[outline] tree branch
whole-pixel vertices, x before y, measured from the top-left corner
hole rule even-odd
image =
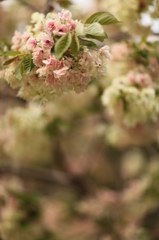
[[[39,168],[24,167],[22,166],[15,167],[5,164],[0,166],[0,176],[8,174],[15,175],[21,178],[25,179],[29,179],[37,181],[41,181],[53,183],[57,183],[61,185],[68,185],[69,183],[69,179],[67,175],[67,174],[61,172],[48,170],[47,169]]]
[[[34,6],[30,4],[30,3],[23,0],[15,0],[17,1],[23,5],[24,5],[29,8],[33,11],[35,12],[39,12],[41,11]]]

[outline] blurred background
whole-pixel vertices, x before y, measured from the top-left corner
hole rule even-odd
[[[159,0],[149,0],[47,0],[0,0],[0,48],[3,41],[9,48],[11,44],[11,39],[16,29],[24,33],[25,26],[29,24],[32,13],[37,11],[45,13],[52,11],[57,12],[64,8],[69,9],[72,13],[74,19],[79,19],[83,22],[89,16],[97,11],[107,11],[115,15],[121,23],[116,25],[106,26],[105,29],[109,38],[101,45],[108,44],[112,53],[112,58],[107,65],[107,75],[105,79],[98,79],[90,84],[86,92],[79,94],[71,92],[63,96],[55,102],[51,102],[42,107],[35,103],[25,101],[17,97],[17,92],[11,89],[0,74],[0,240],[67,240],[159,240],[159,137],[158,118],[153,122],[148,120],[144,123],[133,126],[125,126],[117,120],[112,118],[103,104],[101,98],[105,89],[111,85],[114,78],[131,68],[128,64],[131,59],[119,66],[126,51],[121,46],[127,42],[136,43],[147,41],[156,43],[155,67],[153,71],[155,82],[159,81],[159,43]],[[0,70],[3,66],[3,59],[0,58]],[[113,51],[115,44],[120,45]]]

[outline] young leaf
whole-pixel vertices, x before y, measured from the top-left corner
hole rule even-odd
[[[76,34],[73,34],[72,37],[72,42],[70,47],[71,49],[71,53],[76,57],[78,53],[80,46],[78,36],[77,38]]]
[[[60,59],[70,46],[71,45],[72,37],[70,33],[64,35],[56,42],[55,47],[55,55],[57,59]]]
[[[98,48],[98,47],[94,42],[89,40],[83,39],[80,38],[80,44],[84,46],[86,46],[90,48]]]
[[[31,55],[28,55],[24,57],[22,62],[23,64],[24,72],[27,74],[29,74],[31,70]]]
[[[80,22],[78,22],[76,26],[75,31],[77,36],[81,36],[84,35],[84,25]]]
[[[19,51],[7,51],[3,53],[3,56],[16,56],[21,54],[21,52]]]
[[[24,71],[22,61],[20,61],[17,66],[15,70],[15,75],[18,80],[21,80],[22,79],[23,71]]]
[[[105,34],[104,30],[100,24],[96,22],[97,23],[93,23],[90,25],[85,29],[85,33],[86,37],[96,39],[99,41],[103,42],[107,37],[106,32]]]
[[[11,64],[17,57],[18,59],[18,56],[15,57],[8,60],[3,63],[4,66]]]
[[[106,33],[104,31],[104,35],[102,36],[94,36],[87,34],[86,37],[88,38],[95,39],[101,42],[102,42],[107,38],[108,38]]]
[[[95,22],[100,23],[102,25],[106,25],[118,23],[120,22],[111,14],[107,12],[98,12],[96,13],[95,13],[88,18],[85,23],[86,24],[91,24]]]

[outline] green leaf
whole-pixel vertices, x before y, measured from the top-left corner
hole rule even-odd
[[[11,64],[17,57],[18,59],[18,56],[15,57],[8,60],[3,63],[4,66]]]
[[[23,64],[24,72],[27,74],[29,74],[31,70],[31,55],[28,55],[24,57],[22,62]]]
[[[85,31],[85,35],[86,37],[95,39],[102,42],[107,38],[107,34],[105,33],[103,28],[100,24],[96,22],[97,23],[93,23],[86,28]]]
[[[82,35],[80,36],[84,35],[84,25],[80,22],[78,22],[75,29],[76,35],[78,36]]]
[[[104,35],[100,37],[96,36],[94,36],[87,34],[86,37],[88,38],[95,39],[101,42],[102,42],[107,38],[108,38],[106,33],[104,33]]]
[[[77,36],[75,35],[77,34],[73,34],[72,37],[72,42],[70,47],[71,49],[71,53],[76,57],[78,53],[80,46],[79,40]]]
[[[15,75],[18,80],[21,80],[22,78],[22,76],[24,71],[22,61],[20,61],[17,66],[15,70]]]
[[[96,78],[95,78],[91,79],[91,81],[87,84],[89,85],[87,86],[92,85],[96,83]]]
[[[31,57],[31,71],[35,66],[34,62],[33,64],[33,59]]]
[[[106,12],[98,12],[96,13],[95,13],[88,18],[85,23],[86,24],[91,24],[95,22],[100,23],[102,25],[106,25],[118,23],[120,22],[110,13]]]
[[[16,56],[21,54],[21,52],[19,51],[7,51],[3,53],[3,56]]]
[[[55,47],[55,55],[57,59],[60,59],[66,51],[67,51],[71,44],[72,38],[71,34],[69,33],[67,34],[66,34],[63,36],[56,42]]]
[[[80,38],[80,44],[84,46],[86,46],[90,48],[98,48],[98,47],[94,42],[89,40],[83,39]]]
[[[143,58],[148,58],[149,54],[149,51],[145,49],[144,50],[140,50],[135,53]]]
[[[151,42],[146,41],[145,44],[150,47],[154,48],[159,47],[159,41]]]

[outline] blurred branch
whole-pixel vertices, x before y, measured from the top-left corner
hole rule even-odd
[[[73,174],[71,175],[63,172],[41,168],[35,168],[19,166],[18,167],[14,167],[10,165],[5,164],[0,166],[0,176],[7,175],[13,175],[26,180],[31,180],[43,182],[47,183],[56,184],[64,186],[69,186],[74,188],[77,193],[81,195],[85,195],[88,193],[89,193],[90,188],[88,188],[87,183],[83,181],[83,176],[81,176]]]
[[[7,100],[8,101],[9,100],[14,101],[12,100],[17,101],[24,104],[26,103],[26,101],[16,96],[9,94],[5,92],[2,93],[0,90],[0,100]]]
[[[54,11],[54,7],[53,0],[47,0],[46,6],[44,12],[44,14],[46,14],[50,12]]]
[[[67,174],[56,171],[49,170],[41,168],[35,168],[19,166],[18,167],[14,167],[10,165],[5,164],[0,166],[0,175],[4,175],[8,174],[15,175],[21,178],[26,179],[36,180],[37,181],[41,181],[53,183],[57,183],[61,185],[68,185],[69,183],[69,179],[67,175]]]
[[[39,12],[41,11],[34,6],[28,2],[27,2],[23,0],[15,0],[17,1],[23,5],[27,6],[29,8],[33,11],[35,12]]]
[[[116,34],[111,37],[112,40],[116,42],[122,41],[130,39],[130,34],[126,32],[120,32]]]

